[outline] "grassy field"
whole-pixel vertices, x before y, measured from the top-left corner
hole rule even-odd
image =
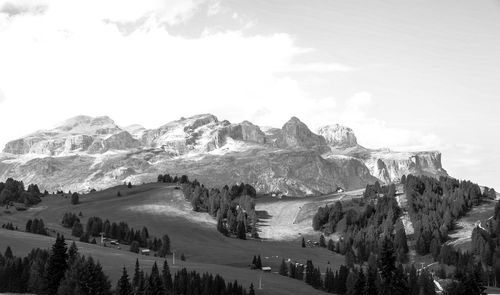
[[[287,241],[259,240],[241,240],[225,237],[216,231],[214,224],[207,214],[193,212],[189,203],[183,199],[181,191],[162,183],[150,183],[129,189],[124,185],[80,197],[80,204],[71,206],[69,198],[54,196],[45,197],[39,205],[26,211],[17,211],[11,208],[9,213],[0,211],[0,223],[11,222],[22,230],[29,218],[42,218],[48,228],[63,234],[70,239],[70,230],[62,227],[61,220],[65,212],[83,213],[82,222],[86,222],[89,217],[96,216],[116,222],[124,221],[136,229],[146,226],[150,234],[159,237],[166,233],[170,236],[172,248],[178,255],[185,254],[187,261],[181,263],[189,268],[221,274],[230,279],[237,279],[247,285],[251,282],[257,285],[260,272],[250,270],[249,265],[254,255],[261,255],[264,266],[271,266],[276,272],[282,259],[290,259],[302,263],[310,259],[324,271],[326,267],[336,268],[345,261],[343,257],[321,248],[301,248],[299,235],[295,240]],[[128,246],[121,250],[80,243],[81,252],[90,254],[101,261],[105,270],[110,273],[111,278],[115,279],[122,266],[132,267],[135,260],[138,256],[128,251]],[[16,254],[23,254],[36,247],[49,247],[53,238],[12,231],[1,230],[0,250],[10,245]],[[265,289],[274,291],[269,293],[261,291],[261,294],[317,294],[322,292],[313,289],[300,282],[273,274],[265,274]],[[142,256],[144,265],[151,265],[154,258]],[[116,197],[119,190],[122,196]]]

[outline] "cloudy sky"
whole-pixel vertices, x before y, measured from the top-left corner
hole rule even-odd
[[[114,0],[108,1],[98,0],[0,0],[0,144],[37,130],[49,128],[69,117],[77,115],[107,115],[123,126],[136,123],[153,128],[180,117],[201,113],[211,113],[234,122],[249,120],[257,124],[279,127],[292,116],[297,116],[313,129],[325,124],[340,123],[353,127],[361,144],[371,148],[388,147],[395,150],[442,150],[444,167],[454,176],[469,179],[500,189],[500,118],[500,2],[483,0],[420,0],[416,1],[386,0],[305,1],[285,0],[220,1],[216,0]]]

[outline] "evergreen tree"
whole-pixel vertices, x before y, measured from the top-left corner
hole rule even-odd
[[[255,292],[254,287],[252,282],[249,288],[249,292],[248,295],[255,295]]]
[[[64,274],[67,268],[67,248],[66,243],[63,236],[58,235],[55,242],[53,246],[47,263],[48,263],[46,271],[47,287],[47,292],[50,294],[56,294],[61,280],[64,276]]]
[[[132,285],[131,284],[125,267],[123,267],[122,275],[118,282],[117,281],[116,294],[119,295],[132,295],[133,293]]]
[[[132,286],[135,291],[138,287],[141,279],[140,274],[141,276],[141,271],[138,259],[137,257],[134,270],[134,274],[132,282]]]
[[[168,235],[166,233],[164,236],[163,234],[161,246],[159,251],[158,254],[160,257],[164,257],[167,255],[171,254],[171,250],[170,239]]]
[[[320,235],[319,242],[319,246],[325,248],[326,248],[326,244],[324,235]]]
[[[165,260],[163,265],[162,274],[163,285],[167,293],[171,292],[173,287],[173,284],[171,275],[170,270],[168,265],[167,260]]]
[[[7,246],[7,247],[4,254],[5,258],[9,259],[13,259],[14,255],[13,257],[13,253],[10,247],[11,246]]]
[[[425,269],[421,270],[420,275],[418,279],[418,285],[419,295],[434,295],[436,294],[433,279],[429,272]]]
[[[71,197],[71,204],[75,205],[78,204],[79,204],[79,197],[78,192],[77,194],[76,192],[72,194]]]
[[[243,221],[238,221],[237,226],[237,237],[240,239],[246,240],[246,230],[245,225]]]
[[[78,253],[78,249],[75,242],[73,241],[68,250],[68,265],[71,265],[77,257]]]
[[[396,267],[396,258],[394,254],[394,249],[393,244],[390,238],[385,237],[382,243],[381,257],[379,262],[380,266],[380,272],[382,280],[381,285],[381,290],[382,294],[393,295],[407,295],[408,289],[405,281],[404,274],[399,271]]]
[[[408,281],[408,285],[410,293],[410,295],[419,295],[418,279],[417,272],[417,271],[414,265],[412,264],[409,272]]]
[[[306,247],[305,240],[303,236],[301,242],[301,247],[304,248]]]
[[[365,295],[378,294],[377,281],[377,277],[378,273],[377,269],[369,265],[367,269],[366,282],[363,295]]]
[[[160,295],[164,293],[163,283],[161,278],[159,272],[156,262],[155,262],[152,268],[151,274],[150,275],[147,281],[146,292],[145,290],[145,295]]]
[[[366,278],[364,274],[363,269],[361,268],[358,273],[358,278],[354,287],[355,292],[353,293],[356,295],[363,295],[364,290],[366,283]]]

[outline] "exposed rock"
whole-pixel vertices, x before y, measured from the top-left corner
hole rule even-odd
[[[441,159],[441,153],[437,152],[394,152],[386,150],[387,151],[376,151],[371,154],[371,158],[365,162],[367,166],[370,170],[371,174],[378,178],[385,183],[396,182],[400,180],[402,176],[412,174],[416,175],[439,176],[444,176],[448,173],[442,168]]]
[[[323,152],[329,150],[326,144],[326,140],[322,136],[315,134],[311,132],[307,125],[302,122],[296,117],[292,117],[282,128],[281,138],[279,138],[277,142],[279,147],[286,148],[299,149],[303,148],[308,149],[314,149],[319,150]]]
[[[260,144],[266,144],[266,135],[261,131],[259,127],[247,121],[237,124],[231,124],[223,127],[218,130],[216,135],[218,146],[219,147],[224,145],[228,136],[235,140],[239,140],[248,142],[252,142]]]
[[[322,127],[318,129],[318,134],[324,137],[327,143],[328,144],[334,146],[347,148],[345,147],[352,147],[357,146],[357,139],[352,129],[341,125],[336,124],[334,125],[330,125]]]
[[[65,151],[68,152],[77,150],[84,151],[92,144],[93,140],[94,139],[90,136],[86,135],[74,135],[76,136],[71,136],[65,139]]]
[[[43,189],[80,191],[90,188],[103,188],[129,181],[153,181],[159,173],[186,174],[210,186],[217,186],[239,182],[251,183],[260,193],[279,192],[293,196],[325,194],[336,191],[338,187],[345,189],[356,189],[378,180],[385,183],[398,181],[403,174],[421,174],[434,176],[447,175],[441,164],[441,154],[437,152],[404,153],[385,150],[372,150],[359,146],[352,130],[346,127],[335,125],[320,128],[319,135],[312,132],[303,122],[293,116],[282,128],[261,128],[247,121],[233,124],[209,114],[202,114],[170,122],[156,129],[148,130],[138,125],[121,128],[109,118],[80,116],[69,119],[55,129],[37,132],[26,137],[9,142],[0,156],[0,180],[10,177],[39,184]]]
[[[26,139],[18,139],[7,143],[3,151],[7,153],[18,154],[24,154],[29,153],[31,147],[29,143]]]

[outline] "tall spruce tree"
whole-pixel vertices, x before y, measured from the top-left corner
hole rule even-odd
[[[385,237],[382,243],[382,246],[379,264],[380,264],[381,284],[381,290],[382,294],[393,295],[407,295],[408,289],[406,281],[403,274],[396,266],[396,259],[394,251],[393,243],[389,237]]]
[[[64,276],[65,272],[67,268],[67,248],[66,243],[63,235],[58,235],[55,242],[53,246],[49,257],[48,262],[46,273],[47,285],[47,294],[56,294],[61,280]]]
[[[116,292],[117,295],[132,295],[133,293],[132,285],[131,285],[126,268],[124,267],[123,266],[122,275],[117,283]]]
[[[167,262],[167,260],[165,260],[163,265],[162,274],[162,278],[164,287],[167,293],[171,292],[173,287],[172,277],[170,271],[169,266]]]

